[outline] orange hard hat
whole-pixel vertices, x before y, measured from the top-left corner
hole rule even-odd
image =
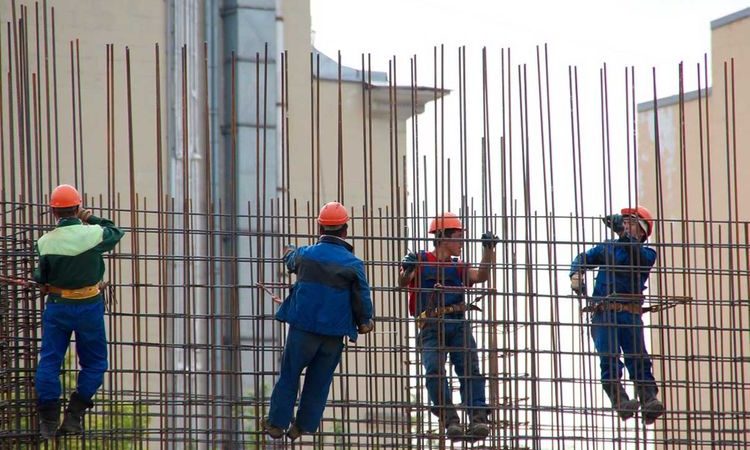
[[[433,219],[430,224],[428,232],[432,235],[438,231],[450,229],[457,229],[462,230],[464,229],[461,221],[457,215],[450,212],[446,212],[441,215]]]
[[[350,218],[345,207],[341,203],[333,201],[326,204],[320,209],[319,215],[317,220],[320,225],[325,226],[338,226],[346,224]]]
[[[637,216],[642,227],[648,238],[652,234],[654,226],[654,220],[652,215],[650,211],[646,208],[642,206],[638,206],[635,208],[623,208],[620,213],[624,216]]]
[[[50,199],[50,206],[54,208],[67,208],[81,205],[82,201],[80,194],[74,186],[63,184],[56,187],[51,194]]]

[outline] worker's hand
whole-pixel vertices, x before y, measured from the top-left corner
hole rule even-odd
[[[365,323],[358,326],[358,333],[361,334],[367,334],[374,330],[375,325],[373,320],[371,319]]]
[[[412,252],[408,252],[402,259],[401,264],[401,268],[404,273],[409,273],[416,269],[418,259],[416,254]]]
[[[624,230],[624,225],[623,216],[619,214],[613,214],[611,215],[605,216],[602,220],[607,227],[611,229],[618,234],[622,233]]]
[[[283,257],[285,257],[290,253],[296,250],[297,248],[295,245],[291,244],[286,244],[283,248],[284,254],[283,252]]]
[[[481,238],[483,247],[489,249],[495,249],[496,245],[500,242],[499,238],[491,231],[487,231],[482,234]]]
[[[578,294],[582,294],[585,289],[585,274],[581,272],[576,272],[570,276],[571,286],[572,291]]]
[[[77,216],[82,222],[87,223],[88,223],[89,218],[94,214],[91,210],[82,208],[78,210]]]

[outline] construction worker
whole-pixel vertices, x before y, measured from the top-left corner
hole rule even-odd
[[[282,358],[280,374],[272,393],[268,417],[263,420],[264,432],[275,440],[285,435],[292,441],[304,434],[313,433],[318,429],[325,407],[334,372],[339,363],[344,346],[343,337],[355,342],[358,335],[371,332],[374,327],[370,289],[362,261],[354,255],[352,246],[347,241],[349,216],[345,207],[337,202],[329,202],[320,209],[318,220],[320,237],[317,244],[298,248],[289,245],[283,259],[288,271],[297,275],[297,279],[276,315],[276,319],[289,324],[287,339]],[[296,417],[292,422],[293,411],[302,371],[307,368]]]
[[[591,312],[591,333],[600,361],[602,387],[622,421],[634,416],[639,407],[638,401],[630,399],[621,382],[623,364],[620,358],[620,352],[624,353],[624,363],[636,388],[644,424],[651,424],[664,413],[665,407],[656,397],[658,391],[652,371],[652,363],[646,350],[642,317],[643,291],[657,256],[655,250],[644,245],[654,229],[654,220],[650,212],[643,205],[635,208],[622,208],[621,213],[605,217],[604,221],[620,238],[606,241],[577,256],[572,263],[570,271],[571,288],[575,292],[586,296],[585,271],[598,267],[594,290],[584,311]]]
[[[33,275],[34,281],[42,286],[47,295],[45,308],[42,317],[42,341],[35,382],[38,401],[40,432],[45,440],[58,434],[81,434],[84,411],[94,406],[92,399],[103,382],[104,374],[108,366],[104,314],[104,302],[99,286],[106,268],[102,254],[113,249],[125,234],[110,221],[94,216],[90,210],[81,208],[81,196],[73,186],[63,184],[54,189],[50,198],[51,211],[57,221],[56,228],[40,237],[34,246],[39,260]],[[77,355],[81,370],[78,375],[76,391],[72,393],[59,429],[61,387],[60,372],[72,333],[75,333]]]
[[[451,439],[483,440],[489,433],[488,410],[485,393],[485,377],[480,373],[477,345],[465,314],[467,307],[465,288],[487,281],[490,275],[490,267],[495,263],[495,247],[500,240],[490,231],[481,235],[483,250],[480,267],[472,267],[460,259],[466,231],[459,217],[448,211],[432,220],[428,232],[434,235],[434,248],[432,252],[407,253],[402,260],[399,278],[399,287],[409,287],[409,311],[417,320],[419,331],[417,342],[425,372],[428,395],[432,406],[430,410],[439,420],[441,429]],[[462,402],[466,408],[470,422],[466,433],[462,426],[457,410],[453,403],[445,371],[446,354],[450,354],[450,360],[458,377]]]

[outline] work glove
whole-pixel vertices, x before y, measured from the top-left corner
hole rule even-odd
[[[401,263],[401,268],[404,273],[408,273],[416,269],[417,263],[417,256],[414,252],[409,252],[402,258]]]
[[[624,230],[623,216],[619,214],[614,214],[606,216],[602,219],[607,227],[611,229],[616,233],[622,233]]]
[[[83,223],[88,223],[89,217],[93,216],[93,212],[91,210],[87,209],[79,209],[77,216]]]
[[[585,289],[585,274],[581,272],[576,272],[570,276],[571,286],[572,291],[578,294],[582,294]]]
[[[373,320],[371,319],[365,323],[358,326],[358,333],[361,334],[365,334],[369,333],[374,330],[375,325]]]
[[[487,231],[482,234],[481,238],[483,247],[489,249],[494,249],[500,241],[498,237],[491,231]]]
[[[288,244],[286,245],[285,245],[283,249],[284,249],[283,257],[285,257],[290,253],[296,250],[298,248],[294,245],[292,244]]]

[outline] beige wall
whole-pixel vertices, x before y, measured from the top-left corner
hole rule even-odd
[[[80,56],[81,111],[83,138],[83,168],[79,167],[78,188],[85,187],[85,207],[107,206],[110,201],[109,192],[119,193],[119,202],[112,205],[125,211],[96,213],[113,219],[119,225],[129,229],[136,219],[130,216],[129,139],[126,83],[125,48],[130,48],[132,103],[132,125],[135,191],[141,203],[146,199],[150,210],[156,209],[158,181],[157,170],[159,164],[167,170],[166,158],[157,161],[155,44],[160,42],[159,55],[161,60],[162,144],[167,155],[166,52],[167,22],[166,2],[149,0],[101,2],[97,0],[49,1],[55,16],[60,183],[75,184],[73,157],[73,127],[70,42],[77,39]],[[129,344],[135,341],[158,343],[163,329],[161,320],[144,317],[159,310],[157,289],[123,287],[117,289],[117,300],[107,317],[110,346],[110,371],[105,378],[105,386],[98,397],[127,402],[138,396],[144,398],[160,398],[160,353],[143,346],[137,348]],[[50,128],[53,151],[52,167],[56,167],[54,127],[52,45],[52,9],[48,11],[49,63],[49,81],[44,77],[44,29],[40,28],[41,68],[36,66],[36,44],[34,27],[29,46],[30,72],[41,72],[42,146],[42,190],[34,193],[32,199],[41,202],[58,180],[47,173],[47,129]],[[137,236],[129,231],[115,252],[124,256],[109,265],[105,278],[129,286],[138,271],[140,283],[157,283],[157,265],[144,260],[137,263],[128,255],[137,249],[141,254],[158,254],[156,234]],[[107,77],[106,46],[114,43],[114,113],[115,159],[108,171]],[[7,78],[3,79],[3,105],[6,159],[9,152]],[[7,34],[1,33],[3,77],[8,69]],[[0,16],[3,22],[12,20],[11,1],[0,2]],[[142,215],[137,219],[139,226],[156,226],[156,217]],[[45,87],[48,81],[50,88],[50,112],[52,119],[47,125]],[[17,15],[20,19],[20,5],[27,5],[34,25],[34,1],[18,1]],[[11,165],[7,162],[2,170],[10,177]],[[135,367],[145,372],[137,378],[132,372]],[[44,13],[39,10],[40,26]],[[149,427],[159,426],[152,419]],[[133,312],[145,315],[136,319]]]
[[[663,313],[651,315],[651,322],[662,328],[651,328],[657,378],[665,383],[663,394],[669,412],[660,429],[661,438],[683,443],[692,442],[692,448],[713,448],[711,442],[718,438],[746,442],[748,425],[744,415],[750,402],[750,393],[743,384],[750,375],[750,364],[746,363],[750,342],[748,305],[738,300],[747,298],[747,246],[746,223],[735,222],[750,220],[750,209],[744,199],[750,195],[750,186],[745,182],[750,156],[745,150],[750,142],[750,130],[743,126],[750,118],[750,94],[745,80],[750,67],[750,17],[713,29],[711,66],[712,88],[709,98],[687,100],[684,106],[685,123],[681,128],[679,103],[660,107],[658,111],[661,166],[661,210],[657,213],[662,220],[655,241],[664,244],[692,243],[690,247],[666,245],[659,249],[660,278],[651,280],[652,292],[664,296],[688,295],[693,298],[688,306],[678,306]],[[657,211],[656,159],[654,150],[656,142],[653,109],[639,112],[639,186],[642,203]],[[732,57],[735,69],[735,118],[731,117],[731,97],[725,98],[724,62],[730,63]],[[736,158],[737,184],[734,179],[734,133],[736,133]],[[695,77],[695,68],[686,66],[685,77]],[[680,150],[680,129],[684,129],[684,155]],[[732,165],[727,176],[727,148]],[[725,113],[725,104],[730,110],[729,118]],[[659,355],[669,356],[666,362]],[[745,361],[733,359],[744,356]]]

